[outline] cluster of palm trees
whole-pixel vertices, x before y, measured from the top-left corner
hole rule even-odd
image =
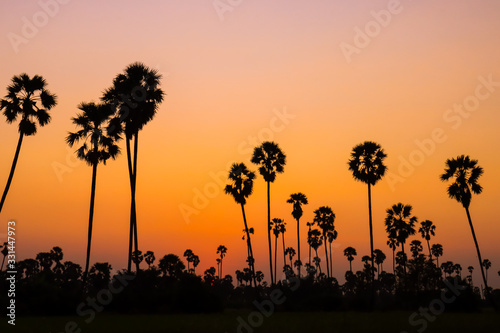
[[[268,215],[267,227],[268,235],[270,272],[271,283],[275,285],[277,272],[276,268],[278,236],[282,236],[283,244],[284,272],[293,274],[293,266],[297,267],[297,276],[301,274],[299,221],[303,213],[302,206],[308,203],[305,195],[301,193],[292,194],[287,202],[293,204],[292,216],[297,220],[298,260],[292,264],[292,260],[295,250],[285,248],[285,239],[286,223],[280,218],[271,219],[270,183],[276,181],[276,174],[284,171],[286,156],[275,142],[265,142],[254,149],[251,161],[259,166],[259,172],[267,183]],[[347,165],[355,180],[368,184],[368,200],[370,247],[370,255],[364,259],[371,262],[371,272],[369,277],[373,282],[376,265],[380,267],[386,255],[380,250],[374,250],[371,196],[372,187],[384,176],[387,170],[383,160],[388,156],[378,143],[367,141],[354,147]],[[448,195],[462,204],[466,211],[470,227],[479,259],[485,290],[488,290],[484,267],[469,211],[472,193],[480,195],[482,188],[477,181],[484,171],[478,166],[476,161],[467,156],[462,155],[446,161],[445,171],[441,176],[442,181],[453,180],[448,189]],[[315,249],[314,265],[321,271],[320,260],[317,251],[320,246],[324,245],[326,264],[326,277],[333,277],[332,271],[333,267],[331,245],[338,235],[335,226],[335,214],[329,206],[323,206],[314,211],[314,221],[308,223],[309,262],[306,266],[308,273],[315,269],[311,264],[311,249]],[[412,206],[398,203],[387,209],[385,224],[388,235],[387,245],[393,250],[393,265],[394,267],[396,247],[401,246],[400,257],[404,272],[406,272],[406,258],[405,245],[408,238],[416,233],[417,218],[412,215]],[[255,276],[255,261],[252,248],[251,235],[254,229],[249,228],[244,209],[248,197],[252,194],[255,175],[244,163],[234,163],[229,172],[229,182],[224,191],[233,197],[236,202],[241,205],[247,242],[249,272]],[[437,259],[442,253],[442,245],[436,244],[430,247],[430,238],[435,235],[435,226],[432,221],[423,220],[418,231],[427,244],[431,263],[433,254]],[[410,244],[412,253],[416,253],[423,248],[420,240],[415,240]],[[351,264],[357,251],[350,246],[344,252]],[[271,241],[271,230],[275,237],[274,268]],[[290,265],[286,265],[286,253],[290,254]]]
[[[88,275],[91,246],[96,184],[97,180],[97,168],[100,163],[105,164],[110,158],[115,159],[120,152],[117,142],[125,136],[131,196],[129,249],[128,254],[128,272],[133,261],[139,270],[139,258],[143,254],[139,251],[137,231],[136,194],[138,142],[140,130],[153,119],[165,94],[159,87],[161,76],[157,71],[148,67],[141,63],[133,63],[114,79],[111,87],[105,90],[98,103],[92,102],[81,103],[77,108],[81,111],[72,120],[78,130],[68,134],[66,141],[72,147],[78,143],[81,144],[76,151],[77,157],[92,167],[92,177],[88,232],[87,251],[84,278]],[[43,126],[49,123],[51,118],[49,112],[56,104],[56,96],[48,91],[45,79],[37,75],[31,78],[26,73],[13,77],[11,85],[7,87],[8,93],[0,102],[0,107],[10,124],[19,118],[19,140],[9,176],[0,203],[0,213],[12,181],[24,136],[34,135],[37,131],[37,125]]]

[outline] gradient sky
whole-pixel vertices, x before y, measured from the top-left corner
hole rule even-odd
[[[386,209],[397,202],[413,205],[418,220],[430,219],[437,225],[437,235],[431,242],[444,244],[444,260],[475,266],[474,280],[479,282],[479,267],[464,209],[446,196],[446,185],[438,180],[446,159],[467,153],[486,170],[481,180],[484,192],[472,200],[471,211],[483,257],[493,261],[488,278],[493,286],[499,286],[500,253],[497,205],[500,194],[499,156],[500,84],[481,88],[481,78],[500,83],[500,39],[499,2],[494,0],[401,1],[397,11],[383,27],[375,21],[373,14],[387,9],[390,1],[244,1],[222,14],[222,20],[211,1],[121,1],[74,0],[54,7],[55,0],[3,2],[0,17],[1,48],[0,94],[3,98],[12,76],[22,73],[43,75],[60,102],[52,112],[52,122],[24,141],[14,179],[0,219],[3,229],[12,218],[17,222],[17,249],[20,260],[57,245],[63,248],[66,260],[84,263],[86,245],[91,168],[76,160],[63,138],[75,129],[71,122],[80,102],[97,101],[112,79],[129,64],[138,60],[161,71],[166,98],[154,120],[140,134],[137,196],[139,241],[141,251],[153,250],[158,258],[170,252],[180,255],[189,247],[202,259],[197,273],[216,265],[216,247],[222,243],[228,247],[224,274],[245,267],[245,242],[241,240],[243,225],[240,209],[212,176],[225,178],[231,161],[245,162],[252,170],[258,169],[250,163],[251,149],[265,139],[277,141],[287,156],[287,167],[272,186],[272,216],[286,219],[289,230],[296,230],[287,197],[298,190],[306,194],[311,204],[305,207],[301,225],[303,262],[307,253],[305,222],[312,220],[313,210],[325,204],[334,208],[338,233],[333,256],[335,276],[342,281],[349,264],[341,252],[349,245],[359,250],[354,269],[361,269],[360,257],[369,253],[367,186],[354,181],[346,165],[352,146],[369,139],[380,143],[388,155],[386,161],[391,177],[386,177],[372,190],[375,246],[391,256],[383,223]],[[109,261],[114,268],[126,268],[129,195],[125,153],[116,160],[99,167],[91,262]],[[250,226],[255,228],[256,267],[268,276],[266,222],[267,218],[265,182],[259,175],[246,209]],[[0,121],[0,184],[5,185],[18,138],[16,126]],[[357,31],[372,27],[369,39],[348,62],[340,46],[355,45]],[[451,112],[455,104],[469,103],[477,90],[488,95],[464,117]],[[179,207],[197,208],[197,212],[185,219]],[[296,247],[296,233],[286,233],[287,244]],[[410,172],[402,167],[402,160],[418,162]],[[276,122],[276,112],[292,115],[284,122]],[[439,142],[429,145],[433,131],[441,131]],[[13,34],[21,37],[27,38],[15,48],[12,43]],[[204,201],[195,194],[209,189],[211,197]],[[51,3],[52,16],[44,14],[41,4]],[[35,33],[26,28],[34,18],[39,27]],[[423,151],[416,142],[426,142],[428,151]],[[66,173],[57,173],[55,167],[65,166]],[[390,258],[384,268],[391,268]]]

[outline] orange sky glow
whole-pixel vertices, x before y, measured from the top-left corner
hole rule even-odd
[[[492,260],[488,281],[499,288],[500,258],[498,204],[500,196],[500,130],[500,39],[499,2],[494,0],[392,1],[240,1],[237,5],[216,9],[211,1],[75,1],[42,0],[26,2],[8,1],[0,12],[1,55],[0,94],[3,98],[12,76],[22,73],[43,75],[50,91],[58,95],[58,105],[51,111],[52,121],[33,137],[25,138],[11,188],[0,218],[0,234],[4,237],[8,220],[17,222],[17,254],[21,260],[60,245],[67,260],[84,264],[92,169],[77,159],[64,140],[68,132],[76,130],[71,121],[80,102],[97,101],[118,73],[131,63],[139,60],[163,73],[162,85],[166,95],[155,119],[140,132],[137,191],[139,246],[142,251],[154,250],[157,259],[170,252],[181,256],[188,247],[202,259],[197,274],[216,264],[216,248],[222,243],[229,249],[224,264],[225,275],[245,267],[246,244],[241,238],[243,225],[240,208],[223,191],[230,162],[244,162],[254,172],[258,168],[249,162],[253,147],[268,139],[277,142],[288,157],[285,170],[271,186],[272,217],[284,218],[290,231],[296,230],[287,199],[294,192],[304,192],[309,200],[301,220],[302,260],[307,260],[306,224],[319,206],[328,205],[335,211],[338,237],[333,246],[334,275],[341,281],[349,265],[341,251],[351,245],[359,251],[353,268],[362,269],[361,257],[369,252],[367,185],[354,181],[346,165],[352,147],[368,139],[380,143],[387,154],[388,174],[372,189],[375,248],[381,248],[389,258],[383,267],[393,269],[383,222],[386,209],[398,202],[412,205],[419,220],[431,219],[438,228],[432,242],[444,245],[443,261],[449,260],[479,268],[465,212],[461,205],[447,197],[446,184],[439,181],[446,159],[467,153],[484,168],[482,195],[473,197],[470,209],[483,257]],[[124,142],[118,159],[99,166],[98,173],[91,263],[109,261],[115,269],[126,268],[130,196]],[[257,269],[268,275],[266,222],[267,218],[266,185],[259,174],[246,208],[249,226],[255,228],[254,243]],[[18,139],[17,126],[8,124],[0,120],[0,186],[5,185]],[[296,247],[296,232],[286,232],[286,245]],[[474,280],[479,281],[479,269],[474,270]]]

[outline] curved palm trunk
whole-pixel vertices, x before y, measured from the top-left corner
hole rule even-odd
[[[298,263],[297,267],[298,277],[300,280],[301,268],[301,263],[300,246],[300,240],[299,223],[299,219],[297,217],[297,243],[298,253],[297,251],[298,259]],[[293,266],[293,264],[291,265]],[[293,267],[291,268],[293,269]]]
[[[482,259],[479,247],[475,233],[473,225],[471,219],[468,207],[465,207],[471,231],[475,245],[478,257],[482,275],[483,281],[485,285],[486,294],[488,294],[489,289],[487,283],[487,278],[485,275],[484,268],[482,263]]]
[[[433,260],[431,251],[430,244],[428,239],[426,239],[428,247],[430,261],[432,262],[432,260]]]
[[[12,164],[10,172],[7,183],[4,190],[0,203],[0,211],[1,213],[8,192],[11,184],[16,166],[18,159],[23,139],[23,133],[20,133],[20,134],[15,154]]]
[[[256,278],[255,279],[254,259],[253,252],[251,242],[249,230],[247,224],[247,222],[244,208],[244,204],[241,204],[242,211],[244,222],[245,229],[247,236],[247,242],[248,250],[250,254],[251,262],[250,267],[249,267],[251,271],[253,280],[254,282],[254,286],[257,287]]]
[[[94,212],[95,196],[96,182],[97,170],[97,163],[94,163],[93,166],[92,178],[91,193],[89,216],[88,234],[86,260],[85,271],[83,277],[83,288],[85,288],[87,278],[89,269],[90,256],[91,250],[91,243],[92,235],[93,219]]]
[[[128,254],[127,269],[127,270],[130,275],[131,271],[132,256],[133,238],[134,226],[132,220],[132,206],[131,204],[130,221],[129,244]],[[126,137],[127,162],[129,174],[129,176],[130,186],[132,190],[133,184],[133,175],[132,162],[130,144],[130,140],[126,135]]]
[[[135,196],[136,192],[137,167],[138,145],[138,132],[135,133],[134,148],[134,154],[133,177],[132,200],[133,223],[134,231],[134,250],[137,251],[139,250],[138,243],[137,219],[136,208],[136,200]],[[137,260],[136,265],[136,272],[139,272],[139,263]]]
[[[268,241],[269,253],[270,273],[271,281],[273,284],[273,274],[272,255],[271,234],[271,227],[270,206],[270,182],[267,182],[267,191],[268,211],[268,221],[267,225]]]
[[[325,252],[327,271],[327,275],[328,279],[330,277],[329,262],[329,258],[328,254],[327,243],[326,236],[323,236],[323,241]]]

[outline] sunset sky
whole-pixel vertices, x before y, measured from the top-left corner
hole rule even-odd
[[[14,74],[43,75],[50,91],[58,95],[58,105],[51,111],[52,121],[33,137],[25,138],[9,195],[0,216],[1,238],[6,238],[7,221],[17,221],[17,254],[20,260],[60,245],[67,260],[84,264],[92,169],[78,160],[64,141],[68,131],[76,130],[71,121],[80,102],[97,101],[118,73],[135,60],[160,70],[166,96],[155,119],[140,132],[137,190],[139,246],[142,251],[154,250],[157,259],[170,252],[181,256],[188,247],[202,259],[196,273],[216,264],[216,248],[223,243],[228,249],[224,267],[225,275],[245,267],[246,246],[242,238],[243,221],[240,208],[222,191],[231,162],[244,162],[254,172],[258,168],[249,162],[253,147],[268,139],[277,142],[288,157],[285,170],[271,186],[272,217],[284,218],[287,223],[286,245],[296,247],[295,225],[287,199],[292,192],[304,192],[309,199],[301,222],[303,263],[307,258],[306,224],[319,206],[328,205],[335,211],[338,237],[334,244],[334,274],[341,282],[349,265],[341,251],[351,245],[359,251],[353,269],[361,269],[361,256],[369,254],[367,186],[354,180],[346,165],[352,147],[368,139],[380,143],[386,152],[389,172],[372,190],[375,247],[383,250],[388,258],[383,268],[393,269],[383,222],[386,209],[398,202],[412,205],[419,220],[431,219],[438,228],[432,242],[444,245],[444,260],[461,263],[466,276],[467,265],[475,266],[474,282],[481,280],[475,249],[464,208],[446,195],[446,184],[438,180],[448,158],[467,153],[484,168],[482,195],[473,197],[470,209],[483,257],[493,262],[488,275],[492,285],[499,287],[500,254],[498,204],[500,196],[500,66],[500,2],[493,0],[394,1],[384,0],[334,1],[330,0],[300,1],[239,1],[217,0],[149,1],[45,0],[37,1],[4,1],[0,13],[1,46],[0,94],[3,98]],[[98,167],[96,202],[91,263],[109,261],[115,269],[126,268],[130,196],[124,144],[120,158]],[[268,276],[266,223],[267,219],[266,185],[259,174],[246,208],[249,226],[255,228],[256,268]],[[8,125],[3,115],[0,124],[1,141],[0,186],[3,192],[18,139],[17,124]],[[188,206],[192,214],[182,213]]]

